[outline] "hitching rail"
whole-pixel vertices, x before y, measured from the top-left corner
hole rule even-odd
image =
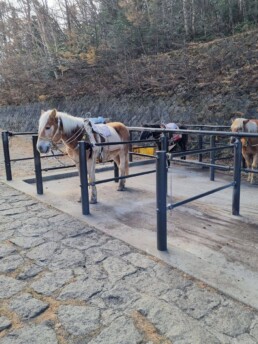
[[[233,186],[232,203],[232,215],[239,215],[240,205],[241,164],[241,151],[242,147],[240,137],[258,137],[258,134],[248,133],[237,133],[214,131],[184,130],[169,130],[152,128],[152,131],[179,133],[190,133],[198,135],[210,135],[211,148],[180,153],[183,155],[197,154],[210,152],[210,164],[206,164],[199,161],[200,165],[207,165],[212,168],[219,168],[224,169],[224,165],[216,165],[214,155],[215,151],[234,147],[234,173],[232,182],[225,185],[191,197],[187,199],[167,206],[166,200],[167,190],[167,163],[166,142],[166,135],[161,136],[161,144],[162,150],[156,152],[156,170],[137,173],[124,177],[119,177],[116,171],[115,177],[99,181],[90,185],[94,185],[111,181],[117,181],[120,179],[135,177],[140,175],[152,173],[156,172],[156,193],[157,215],[157,249],[163,251],[167,249],[167,210],[172,209],[200,198]],[[86,149],[86,144],[83,140],[79,145],[80,171],[81,185],[82,207],[83,214],[87,215],[90,213],[89,208],[87,169],[87,164],[85,151]],[[36,179],[41,180],[37,186],[37,193],[43,193],[40,156],[36,148],[37,136],[33,134],[33,144]],[[237,138],[233,145],[214,147],[215,143],[213,138],[218,135],[227,137],[232,136]],[[97,144],[97,146],[101,146],[117,144],[137,143],[145,141],[133,140],[134,141]],[[146,130],[146,128],[138,127],[133,127],[132,130]],[[4,148],[5,159],[10,152]],[[242,171],[257,173],[257,171],[247,169]],[[8,135],[2,133],[5,140]],[[180,156],[180,155],[176,153],[170,156]],[[150,140],[145,140],[149,142]]]
[[[38,159],[37,153],[35,149],[37,141],[37,140],[33,139],[34,136],[37,137],[37,133],[31,132],[17,132],[3,131],[2,134],[2,140],[4,156],[4,160],[6,176],[6,180],[11,181],[12,179],[12,174],[11,163],[14,162],[25,161],[34,159],[34,166],[35,164],[35,159]],[[20,136],[28,136],[32,135],[33,152],[33,157],[30,157],[11,159],[10,156],[9,137]],[[64,154],[56,154],[54,155],[48,155],[40,156],[40,159],[44,158],[48,158],[59,157],[64,156]],[[44,169],[44,171],[63,168],[73,167],[76,165],[71,165],[67,166],[66,164],[66,166]],[[36,177],[37,177],[39,171],[35,171]],[[37,161],[37,169],[39,165]],[[40,185],[39,188],[40,190]]]

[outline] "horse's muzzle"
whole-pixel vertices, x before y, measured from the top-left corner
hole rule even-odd
[[[38,141],[37,145],[37,149],[40,153],[44,153],[44,154],[48,153],[51,147],[51,143],[47,141]]]

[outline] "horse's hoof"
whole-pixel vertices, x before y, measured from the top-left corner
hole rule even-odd
[[[125,187],[119,187],[118,186],[117,191],[124,191],[125,189]]]
[[[88,202],[91,204],[96,204],[97,202],[97,200],[95,199],[93,199]]]
[[[81,197],[76,201],[79,203],[81,203]]]

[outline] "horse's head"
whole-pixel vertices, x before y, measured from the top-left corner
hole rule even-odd
[[[235,133],[239,132],[243,132],[247,131],[246,128],[246,126],[249,121],[249,119],[241,118],[237,118],[233,120],[231,126],[231,131]],[[231,136],[230,143],[234,143],[236,140],[236,138]]]
[[[147,131],[148,130],[144,131],[146,130],[142,131],[140,136],[140,140],[144,140],[149,139],[152,135],[154,139],[159,139],[160,135],[160,133],[159,132]],[[160,125],[158,124],[143,124],[142,127],[149,128],[160,128]]]
[[[47,153],[50,149],[53,143],[57,143],[61,138],[61,132],[60,128],[61,124],[61,120],[59,116],[57,114],[57,110],[53,109],[54,110],[42,111],[39,121],[38,135],[37,148],[40,153]]]
[[[150,138],[152,134],[152,132],[148,131],[142,131],[140,136],[140,140],[146,140]]]

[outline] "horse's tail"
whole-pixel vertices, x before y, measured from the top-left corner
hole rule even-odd
[[[130,134],[128,128],[123,124],[119,122],[112,122],[107,124],[110,126],[114,128],[116,130],[120,137],[122,141],[129,141],[130,139]]]

